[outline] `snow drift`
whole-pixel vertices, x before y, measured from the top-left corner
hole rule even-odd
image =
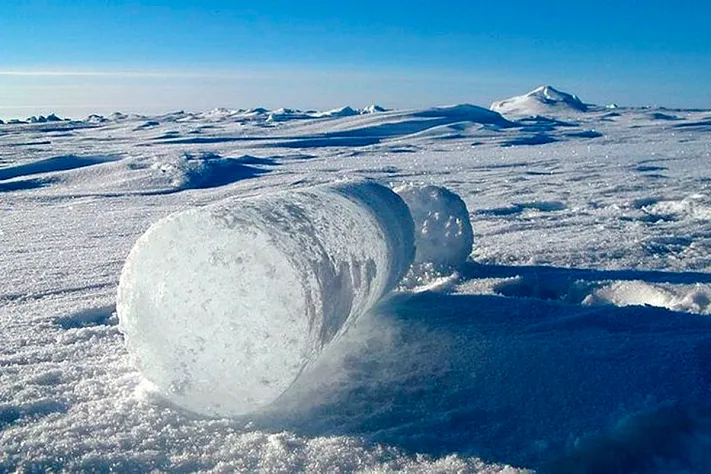
[[[372,182],[349,182],[328,186],[226,202],[174,214],[155,224],[137,242],[125,263],[118,290],[117,311],[128,348],[146,378],[174,403],[205,415],[237,415],[259,409],[277,399],[332,340],[397,284],[410,265],[414,253],[413,222],[405,203],[392,191]]]

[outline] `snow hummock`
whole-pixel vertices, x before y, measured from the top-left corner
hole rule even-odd
[[[142,373],[165,397],[180,406],[205,415],[239,415],[263,408],[278,398],[327,345],[397,284],[411,263],[414,252],[412,219],[405,204],[393,191],[372,182],[349,182],[330,186],[240,200],[231,199],[210,206],[177,213],[157,222],[138,240],[126,261],[119,283],[117,307],[121,330],[125,335],[128,349],[135,359]]]
[[[107,122],[108,120],[107,118],[99,114],[89,114],[84,120],[85,122],[95,124],[99,124]]]
[[[459,104],[448,106],[434,107],[417,112],[412,115],[419,117],[445,117],[452,118],[463,121],[469,121],[484,124],[490,124],[502,126],[507,126],[512,124],[499,113],[482,107],[469,104]]]
[[[315,118],[330,117],[349,117],[359,115],[364,115],[388,111],[388,109],[376,104],[374,104],[360,109],[356,109],[350,106],[346,106],[322,112],[317,112],[310,115]]]
[[[120,121],[125,120],[129,118],[129,115],[123,113],[118,111],[115,111],[109,115],[108,119],[114,121]]]
[[[517,116],[529,116],[586,112],[588,108],[576,95],[561,91],[549,85],[543,85],[524,95],[514,97],[500,101],[496,101],[491,104],[490,109],[504,115]]]
[[[367,106],[360,110],[361,115],[362,114],[369,114],[383,112],[387,111],[388,109],[379,105],[375,104],[370,104],[372,105]]]
[[[314,114],[312,115],[316,118],[325,117],[348,117],[358,115],[361,113],[357,110],[356,110],[349,106],[346,106],[326,111]]]
[[[57,116],[57,115],[53,113],[46,116],[41,115],[28,117],[26,121],[28,123],[40,123],[55,122],[59,122],[63,120],[63,119]]]
[[[293,120],[309,119],[313,117],[308,113],[300,110],[287,108],[280,108],[270,112],[267,119],[268,122],[279,122]]]
[[[700,285],[671,285],[653,284],[641,281],[620,281],[609,283],[594,290],[583,300],[583,304],[595,305],[600,304],[612,304],[618,306],[650,306],[664,308],[674,311],[681,311],[690,313],[705,314],[711,313],[711,290]]]
[[[177,156],[169,157],[154,161],[150,166],[150,171],[155,171],[152,185],[159,185],[166,192],[174,190],[209,188],[220,186],[243,179],[260,175],[267,171],[251,166],[240,159],[221,156],[213,153],[204,153],[198,154],[184,153]]]

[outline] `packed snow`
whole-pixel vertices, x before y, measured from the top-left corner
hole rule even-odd
[[[711,179],[711,111],[595,106],[549,87],[514,102],[514,108],[492,110],[467,104],[411,110],[342,108],[328,112],[229,108],[203,112],[181,111],[155,116],[116,114],[78,119],[10,120],[0,126],[0,378],[0,471],[341,472],[711,472]],[[409,186],[413,195],[400,192],[413,214],[416,258],[446,263],[412,285],[397,282],[412,254],[392,265],[397,239],[372,237],[402,227],[396,208],[373,203]],[[262,318],[285,318],[305,300],[306,290],[341,308],[322,312],[323,339],[310,339],[302,321],[279,325]],[[378,284],[363,292],[331,271],[349,259],[375,261]],[[239,395],[270,385],[277,387],[252,406],[240,407]],[[247,218],[261,222],[252,237],[221,225]],[[269,362],[293,355],[289,339],[305,348],[282,373]],[[374,183],[368,192],[332,195],[341,183]],[[219,356],[240,341],[251,343],[252,358]],[[437,209],[418,205],[427,188],[443,199]],[[283,215],[258,214],[263,205],[285,210]],[[232,249],[244,259],[220,259],[221,249]],[[134,308],[128,288],[146,293]],[[242,290],[256,291],[260,298],[236,298]],[[262,245],[271,261],[254,262]],[[215,262],[200,266],[198,257],[212,255]],[[157,377],[145,366],[160,361]],[[240,371],[269,383],[234,376]],[[146,231],[164,240],[143,239]]]

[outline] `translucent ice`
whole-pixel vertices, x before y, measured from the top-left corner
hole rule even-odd
[[[464,263],[472,251],[473,239],[473,232],[466,205],[458,195],[442,187],[429,185],[425,186],[407,185],[394,189],[409,207],[415,226],[416,264],[428,264],[437,269],[456,267]]]
[[[127,258],[119,283],[117,307],[121,331],[125,334],[127,347],[142,372],[170,401],[195,412],[208,415],[238,415],[260,409],[278,398],[327,345],[396,285],[411,264],[414,253],[412,218],[404,201],[389,189],[371,182],[349,182],[335,185],[272,194],[241,200],[235,199],[171,215],[152,226],[137,242]]]

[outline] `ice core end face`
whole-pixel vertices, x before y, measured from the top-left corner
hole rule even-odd
[[[416,249],[415,264],[430,264],[436,268],[456,268],[464,263],[472,251],[473,243],[473,232],[467,208],[463,200],[456,194],[443,187],[429,185],[425,186],[403,185],[394,190],[405,201],[411,213],[415,227],[415,241]]]

